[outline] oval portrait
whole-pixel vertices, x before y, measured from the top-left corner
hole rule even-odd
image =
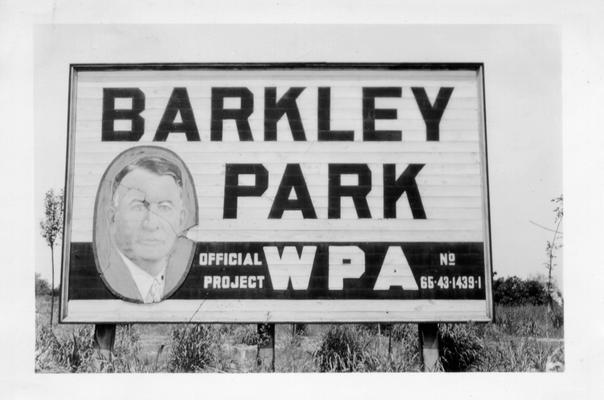
[[[124,300],[140,303],[157,303],[167,298],[179,288],[189,271],[195,252],[195,243],[186,236],[189,229],[198,224],[198,209],[196,193],[192,177],[187,167],[177,154],[164,148],[153,146],[139,146],[127,150],[118,155],[110,164],[103,175],[96,195],[93,240],[93,248],[97,270],[108,289],[115,295]]]

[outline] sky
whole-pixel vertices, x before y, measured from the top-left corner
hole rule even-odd
[[[559,29],[554,26],[494,26],[460,26],[349,27],[315,27],[311,30],[294,27],[214,27],[210,30],[200,26],[150,25],[145,27],[96,25],[82,26],[40,25],[34,31],[34,218],[39,221],[43,215],[43,195],[49,188],[60,189],[64,186],[69,62],[238,62],[242,61],[425,62],[484,62],[485,68],[486,110],[493,269],[500,276],[533,277],[546,274],[546,242],[553,237],[554,217],[552,199],[562,194],[561,57],[561,38]],[[50,251],[40,234],[35,234],[35,271],[50,279]],[[558,285],[562,287],[562,256],[560,252],[554,272]],[[56,282],[59,276],[60,251],[56,251],[56,264]]]

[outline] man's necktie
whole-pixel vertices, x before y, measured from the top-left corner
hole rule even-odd
[[[145,301],[147,303],[156,303],[161,301],[162,293],[161,286],[160,282],[155,278],[151,286]]]

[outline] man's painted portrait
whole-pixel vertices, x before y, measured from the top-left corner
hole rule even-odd
[[[94,244],[95,261],[102,279],[110,291],[123,300],[140,303],[157,303],[167,298],[179,288],[188,273],[195,250],[195,243],[186,236],[187,231],[198,223],[198,211],[196,194],[192,177],[183,161],[173,151],[153,146],[140,146],[128,150],[118,155],[111,163],[102,177],[97,194],[95,207]]]

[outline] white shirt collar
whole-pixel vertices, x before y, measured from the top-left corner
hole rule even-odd
[[[134,263],[122,253],[118,250],[120,256],[129,270],[143,300],[144,302],[155,280],[159,282],[162,294],[165,286],[165,277],[166,265],[156,276],[152,276]]]

